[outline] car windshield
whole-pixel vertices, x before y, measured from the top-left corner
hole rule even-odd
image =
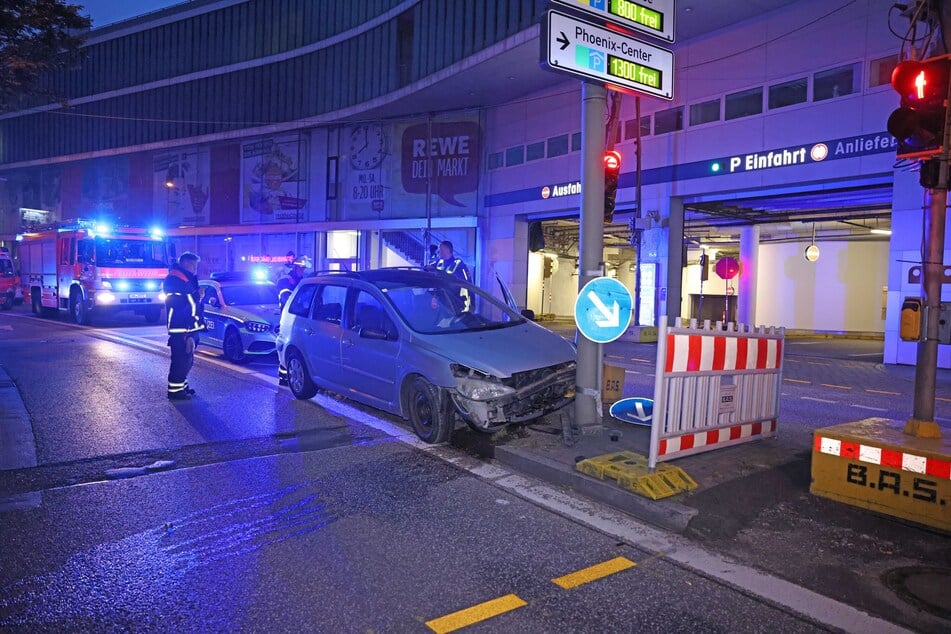
[[[221,290],[225,303],[230,306],[275,304],[279,304],[278,299],[276,286],[271,283],[251,283],[245,284],[222,286]]]
[[[411,328],[415,331],[424,334],[454,333],[502,328],[524,323],[524,318],[480,289],[460,282],[451,276],[445,276],[445,279],[423,285],[406,284],[392,281],[381,281],[376,284]]]
[[[0,259],[0,276],[10,277],[14,276],[14,271],[12,261],[5,259]]]
[[[95,242],[96,252],[96,262],[98,266],[128,268],[140,267],[159,268],[168,268],[168,261],[166,255],[166,243],[162,241],[125,239],[113,239],[97,237]]]

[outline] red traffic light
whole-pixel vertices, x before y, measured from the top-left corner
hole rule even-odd
[[[603,163],[605,170],[612,171],[617,171],[620,169],[621,157],[620,153],[613,150],[605,151],[603,158]]]
[[[947,98],[948,84],[948,61],[944,59],[930,61],[905,61],[898,64],[893,71],[891,81],[893,87],[901,96],[903,106],[910,106],[924,102],[940,102]]]

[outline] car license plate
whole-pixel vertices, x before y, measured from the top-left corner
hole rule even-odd
[[[130,299],[145,299],[147,298],[147,294],[141,293],[130,293],[129,296]]]

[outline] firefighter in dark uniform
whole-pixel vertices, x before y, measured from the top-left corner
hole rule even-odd
[[[168,377],[168,390],[167,395],[169,400],[188,400],[196,392],[188,386],[187,376],[193,364],[195,347],[198,339],[198,332],[205,329],[200,298],[200,292],[196,273],[200,257],[193,253],[185,252],[180,257],[177,264],[173,265],[163,284],[167,314],[168,345],[171,350],[171,359]]]
[[[277,286],[279,303],[282,309],[296,287],[304,276],[304,272],[310,265],[310,258],[307,256],[301,256],[293,261],[288,273],[278,281]],[[288,375],[287,370],[283,365],[279,365],[278,373],[279,385],[288,385]]]

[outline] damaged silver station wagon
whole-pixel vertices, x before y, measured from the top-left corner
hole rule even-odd
[[[512,423],[525,423],[565,408],[562,413],[570,415],[575,386],[576,356],[574,345],[481,290],[443,273],[403,267],[359,272],[331,272],[304,279],[296,288],[281,317],[277,348],[282,365],[287,368],[290,389],[298,399],[309,399],[322,388],[408,419],[417,435],[428,444],[447,441],[457,421],[464,421],[475,430],[490,433]]]

